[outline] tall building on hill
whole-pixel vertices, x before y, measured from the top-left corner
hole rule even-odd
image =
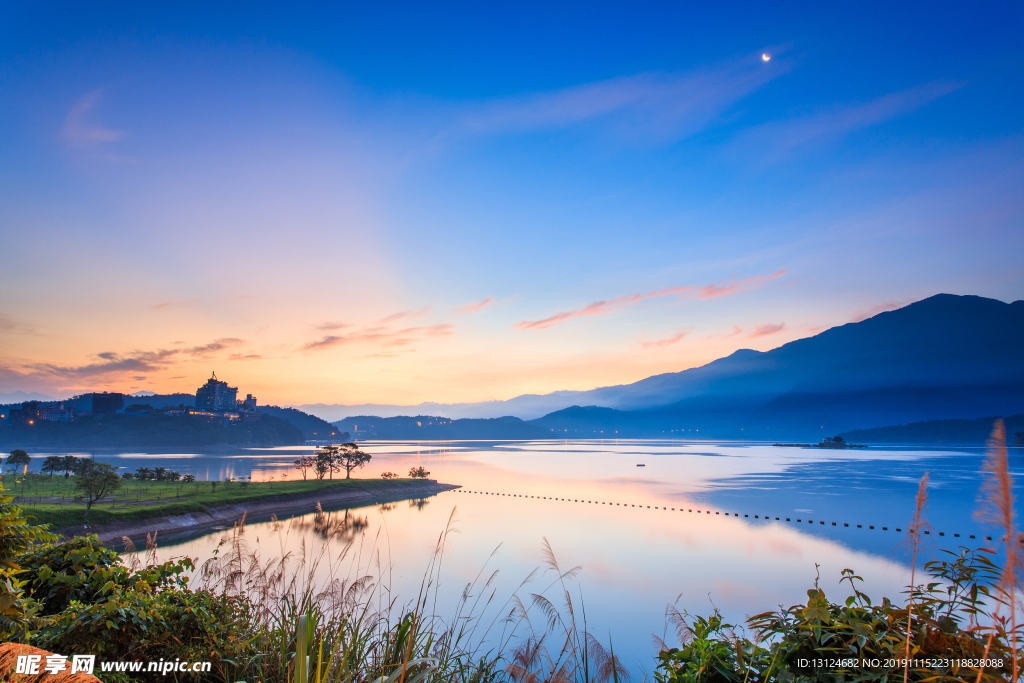
[[[200,410],[220,411],[236,409],[237,387],[229,387],[227,383],[217,380],[215,373],[211,377],[205,385],[197,389],[195,407]]]

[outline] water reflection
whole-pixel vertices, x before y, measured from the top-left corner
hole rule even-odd
[[[335,510],[314,510],[291,519],[247,524],[245,541],[276,557],[350,554],[360,562],[360,576],[387,577],[389,595],[414,600],[440,535],[451,525],[438,586],[438,611],[458,603],[465,588],[484,572],[499,571],[490,588],[508,596],[544,561],[542,545],[549,541],[563,566],[581,566],[579,589],[592,631],[608,634],[635,672],[652,668],[652,636],[667,638],[664,616],[667,604],[705,615],[716,605],[733,624],[754,613],[802,601],[819,572],[827,596],[837,600],[850,593],[838,583],[842,569],[852,568],[865,578],[864,590],[875,599],[898,597],[909,576],[906,556],[897,547],[911,514],[917,482],[925,471],[932,472],[932,545],[951,548],[968,541],[982,543],[984,531],[972,517],[980,476],[981,449],[878,448],[852,454],[776,448],[766,444],[734,443],[542,441],[433,444],[382,442],[361,445],[373,457],[364,476],[423,466],[441,481],[459,484],[464,488],[430,497]],[[260,476],[286,477],[293,454],[237,452],[218,456],[232,459],[237,472],[248,462]],[[222,532],[190,538],[161,549],[162,557],[186,555],[203,560],[215,553]],[[1017,456],[1010,463],[1018,474],[1022,464]]]

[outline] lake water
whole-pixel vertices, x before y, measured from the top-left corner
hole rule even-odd
[[[817,574],[828,596],[837,600],[850,592],[838,583],[842,569],[851,568],[866,580],[863,590],[874,598],[897,597],[909,579],[909,561],[901,548],[921,476],[930,471],[928,518],[933,528],[922,563],[943,548],[986,545],[985,537],[998,534],[974,520],[983,448],[875,447],[861,451],[778,448],[768,444],[661,441],[619,441],[451,442],[438,443],[366,442],[361,446],[374,457],[359,477],[426,467],[432,478],[464,487],[422,500],[361,507],[335,513],[335,519],[358,519],[357,532],[326,537],[314,531],[309,514],[282,525],[250,521],[244,530],[246,543],[267,555],[320,551],[337,558],[350,542],[351,576],[387,566],[382,582],[405,600],[414,599],[440,534],[450,525],[438,593],[438,613],[454,606],[466,585],[496,569],[496,597],[485,618],[503,615],[510,594],[550,593],[551,575],[537,576],[522,589],[519,584],[542,563],[545,539],[562,569],[582,567],[571,583],[573,599],[585,605],[588,629],[607,644],[609,640],[637,677],[654,669],[654,636],[673,640],[664,620],[667,605],[707,616],[716,606],[733,624],[752,614],[803,601]],[[299,476],[290,463],[312,448],[279,448],[200,453],[96,453],[96,458],[130,469],[160,465],[204,479],[251,477],[254,481]],[[160,539],[160,560],[185,555],[201,560],[209,558],[225,531]],[[1011,449],[1011,468],[1019,475],[1024,469],[1020,449]]]

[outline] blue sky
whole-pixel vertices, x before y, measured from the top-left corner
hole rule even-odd
[[[0,288],[0,392],[22,390],[59,395],[90,388],[192,392],[213,369],[241,387],[281,403],[467,401],[620,383],[698,365],[743,347],[764,349],[939,292],[977,294],[1008,300],[1022,298],[1024,14],[1019,4],[745,4],[373,5],[169,4],[158,9],[130,4],[21,6],[0,7]]]

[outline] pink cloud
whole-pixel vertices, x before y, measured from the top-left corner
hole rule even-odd
[[[732,278],[701,287],[698,294],[699,298],[711,298],[729,295],[751,290],[756,288],[762,284],[780,277],[786,273],[786,269],[782,269],[770,275],[752,277],[732,282]]]
[[[667,338],[659,340],[644,342],[641,343],[641,348],[647,350],[647,349],[662,348],[676,344],[687,336],[688,336],[689,332],[684,331]]]
[[[748,335],[753,338],[766,336],[778,333],[785,328],[785,322],[777,324],[765,324],[756,326],[755,330]]]
[[[472,302],[458,308],[458,310],[466,314],[472,314],[484,309],[492,304],[497,300],[493,297],[488,297],[478,302]]]
[[[693,293],[698,298],[712,298],[740,293],[756,289],[766,282],[773,280],[785,274],[786,269],[781,269],[774,274],[747,278],[736,281],[728,279],[699,288],[692,286],[676,286],[644,294],[637,294],[615,298],[611,300],[595,302],[577,310],[562,312],[538,321],[521,321],[513,327],[518,330],[545,329],[562,324],[576,318],[607,314],[638,303],[646,299],[663,297],[668,295]]]
[[[677,294],[692,290],[694,288],[677,286],[643,294],[637,294],[620,297],[607,301],[601,301],[595,302],[575,311],[563,312],[539,321],[522,321],[514,325],[515,329],[523,330],[534,329],[546,329],[564,323],[573,318],[602,315],[616,311],[624,307],[633,305],[649,298],[658,298],[672,294]]]
[[[379,343],[385,347],[405,346],[425,337],[434,337],[454,334],[455,325],[449,324],[440,324],[432,326],[415,327],[392,331],[379,327],[368,328],[362,331],[341,335],[328,335],[318,340],[303,345],[302,350],[323,350],[334,347],[363,342]]]
[[[406,318],[418,317],[428,312],[431,307],[428,306],[416,311],[402,311],[388,316],[380,320],[381,323],[387,323]]]

